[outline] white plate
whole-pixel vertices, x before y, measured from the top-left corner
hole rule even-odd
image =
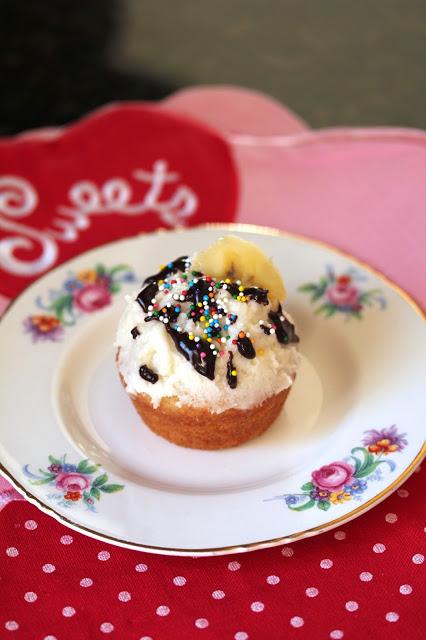
[[[168,554],[211,555],[265,547],[319,533],[351,519],[375,505],[405,480],[424,454],[426,334],[422,314],[410,298],[372,269],[322,244],[276,231],[240,225],[222,226],[174,232],[161,232],[112,243],[77,257],[41,278],[22,294],[4,316],[0,326],[0,379],[1,435],[0,460],[2,471],[30,501],[72,528],[122,546]],[[163,262],[205,247],[226,231],[238,232],[259,244],[283,272],[288,292],[287,310],[294,316],[301,340],[302,366],[280,419],[263,435],[239,448],[215,452],[188,450],[168,443],[142,425],[118,379],[115,367],[113,344],[116,325],[124,305],[123,294],[136,290],[140,281]],[[126,269],[113,270],[124,262]]]

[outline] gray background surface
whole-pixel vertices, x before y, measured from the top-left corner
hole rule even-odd
[[[420,0],[244,0],[168,0],[103,0],[79,3],[64,0],[18,3],[14,0],[3,0],[0,30],[2,100],[0,106],[0,133],[11,133],[30,127],[67,122],[108,101],[120,99],[158,99],[181,87],[206,83],[235,84],[258,89],[284,102],[314,126],[353,125],[390,125],[425,127],[425,64],[426,54],[425,3]]]

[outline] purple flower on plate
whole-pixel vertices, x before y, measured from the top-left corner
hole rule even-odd
[[[298,497],[294,495],[288,495],[285,497],[285,501],[287,505],[293,505],[298,503],[299,501]]]
[[[63,469],[62,465],[58,464],[50,464],[52,465],[48,466],[48,471],[53,472],[51,473],[57,474],[61,473],[63,470]]]
[[[378,430],[374,429],[366,431],[363,441],[364,446],[368,447],[369,452],[376,454],[388,454],[397,451],[401,451],[408,443],[405,437],[405,433],[399,435],[396,425],[392,425],[391,427]]]
[[[24,327],[27,332],[31,334],[34,342],[50,340],[51,341],[59,341],[63,333],[63,328],[57,317],[45,315],[33,315],[26,318],[24,322]]]
[[[328,500],[328,499],[330,495],[330,491],[325,489],[320,489],[320,488],[316,486],[312,491],[311,489],[310,494],[309,494],[311,498],[317,501]]]

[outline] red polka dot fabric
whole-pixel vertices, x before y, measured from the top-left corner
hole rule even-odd
[[[422,640],[426,627],[425,587],[426,505],[424,498],[425,472],[417,472],[401,488],[375,509],[339,529],[290,545],[238,555],[196,559],[159,556],[122,549],[89,538],[66,528],[24,501],[12,501],[1,513],[0,638],[23,640],[175,640],[347,640],[363,638],[367,640]]]

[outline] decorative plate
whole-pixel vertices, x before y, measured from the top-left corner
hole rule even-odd
[[[407,295],[369,267],[323,244],[269,229],[241,225],[213,226],[182,231],[162,232],[119,241],[88,252],[55,269],[29,287],[8,309],[0,325],[0,460],[2,473],[34,504],[75,530],[126,547],[167,554],[204,555],[230,553],[275,545],[323,532],[363,513],[394,491],[411,473],[424,455],[426,333],[421,311]],[[116,326],[124,305],[123,295],[137,290],[141,279],[180,254],[192,253],[230,230],[255,241],[272,257],[284,276],[288,293],[286,307],[296,320],[302,358],[301,369],[281,416],[264,435],[238,448],[213,452],[182,449],[158,437],[141,423],[116,374],[113,344]]]

